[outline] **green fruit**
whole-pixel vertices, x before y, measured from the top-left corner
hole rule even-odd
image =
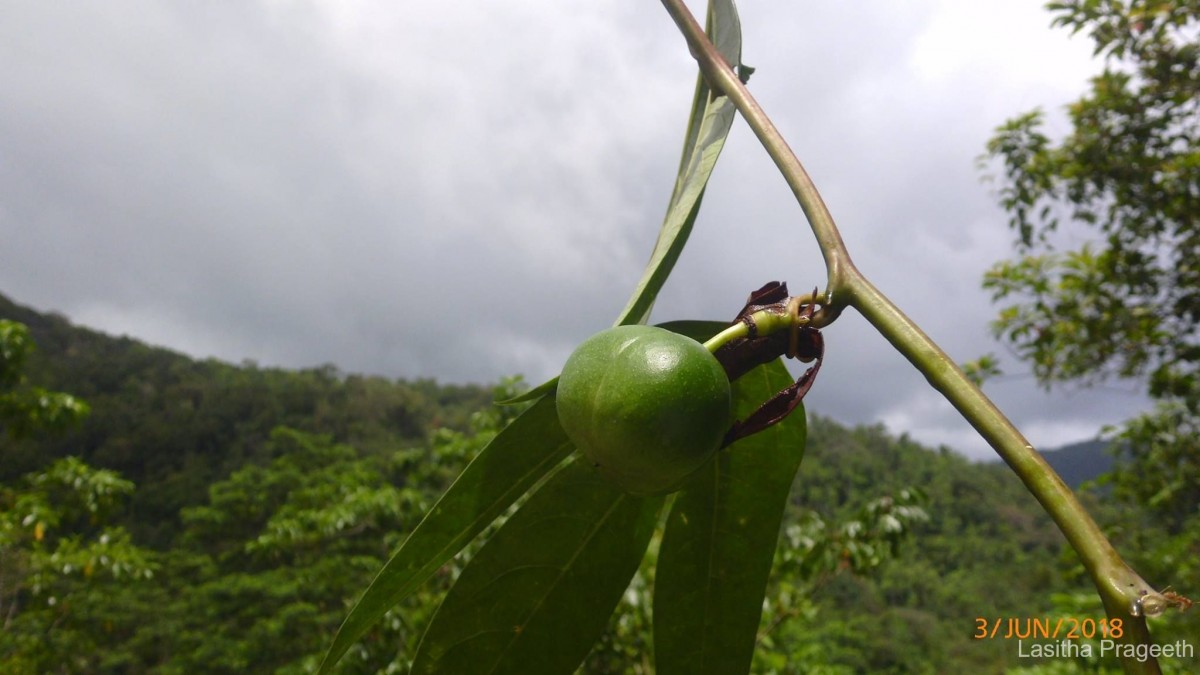
[[[615,327],[597,334],[582,343],[565,363],[555,394],[559,419],[569,438],[599,470],[628,492],[641,495],[660,494],[674,491],[716,452],[731,424],[731,386],[721,365],[703,345],[687,337],[660,328],[636,325]]]

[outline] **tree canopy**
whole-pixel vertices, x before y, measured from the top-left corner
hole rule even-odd
[[[78,422],[90,412],[87,405],[69,394],[49,391],[43,388],[29,385],[24,374],[25,365],[34,348],[28,327],[15,321],[0,318],[0,427],[5,428],[11,438],[24,437],[39,429],[62,429]]]
[[[1125,459],[1106,479],[1118,500],[1135,507],[1110,523],[1123,549],[1136,552],[1135,566],[1152,582],[1194,594],[1200,583],[1200,419],[1200,2],[1151,0],[1074,0],[1048,3],[1056,25],[1090,36],[1105,68],[1067,109],[1070,131],[1054,139],[1041,109],[1019,115],[1001,126],[986,148],[1002,169],[999,200],[1016,235],[1016,258],[995,264],[983,283],[1003,305],[993,329],[1028,362],[1043,385],[1076,381],[1090,385],[1112,377],[1140,379],[1156,405],[1153,411],[1123,422],[1114,438]],[[1193,615],[1180,634],[1194,634],[1200,623]]]
[[[984,284],[996,300],[1005,302],[994,330],[1030,363],[1043,384],[1073,381],[1092,384],[1110,377],[1144,378],[1149,395],[1159,403],[1157,410],[1125,427],[1130,450],[1143,471],[1141,489],[1155,493],[1175,518],[1186,516],[1200,501],[1200,481],[1184,485],[1186,473],[1170,473],[1186,468],[1195,478],[1200,466],[1180,467],[1170,448],[1196,448],[1200,435],[1200,206],[1200,2],[1070,0],[1048,4],[1057,25],[1089,34],[1106,65],[1082,97],[1067,108],[1072,130],[1060,139],[1051,138],[1043,111],[1034,110],[1002,124],[986,149],[1004,170],[998,197],[1016,234],[1016,258],[998,263],[987,273]]]

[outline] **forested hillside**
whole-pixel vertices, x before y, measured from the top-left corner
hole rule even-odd
[[[292,371],[196,360],[126,338],[113,338],[0,299],[0,317],[26,323],[38,347],[25,372],[30,382],[79,396],[91,405],[91,415],[75,430],[0,439],[0,672],[12,673],[80,672],[181,673],[312,672],[353,599],[463,466],[518,411],[493,406],[493,389],[342,374],[332,367]],[[755,659],[755,672],[994,672],[1022,664],[1012,643],[972,640],[976,617],[1039,616],[1056,611],[1101,615],[1085,584],[1063,580],[1073,565],[1056,530],[1005,466],[970,463],[947,449],[930,449],[876,427],[850,429],[810,413],[809,445],[785,520]],[[341,664],[342,673],[403,672],[422,629],[459,567],[456,562],[392,612]],[[650,672],[647,594],[654,572],[647,562],[584,670],[588,672]]]
[[[471,414],[491,404],[491,391],[487,387],[440,385],[430,380],[408,381],[339,373],[333,365],[294,371],[258,367],[250,362],[237,366],[213,360],[197,360],[126,337],[116,338],[70,324],[64,317],[42,314],[20,306],[0,295],[0,316],[26,324],[37,347],[29,359],[28,377],[42,386],[71,393],[89,403],[93,412],[80,429],[66,434],[43,434],[6,448],[4,462],[0,464],[0,481],[8,481],[45,465],[52,458],[73,455],[99,467],[114,469],[139,486],[129,505],[130,524],[139,537],[156,546],[168,545],[181,508],[203,502],[210,485],[247,463],[260,464],[270,458],[265,453],[272,430],[278,426],[327,435],[335,442],[347,443],[364,455],[376,455],[423,442],[435,428],[466,429]]]

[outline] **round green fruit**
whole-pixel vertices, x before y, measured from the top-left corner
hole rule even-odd
[[[720,363],[699,342],[661,328],[635,325],[616,327],[594,335],[579,346],[565,364],[557,387],[556,400],[559,419],[570,440],[606,475],[627,492],[642,495],[661,494],[674,491],[718,450],[731,423],[731,385]]]

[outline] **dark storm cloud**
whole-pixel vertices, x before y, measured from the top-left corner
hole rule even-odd
[[[682,41],[661,8],[653,4],[526,2],[461,4],[449,12],[431,3],[304,3],[21,5],[5,8],[0,34],[0,290],[39,308],[61,310],[76,321],[205,356],[293,366],[333,363],[346,370],[480,383],[519,371],[535,382],[554,374],[574,344],[606,325],[625,303],[651,247],[673,179],[695,72]],[[743,7],[747,62],[760,68],[751,85],[818,181],[860,266],[958,360],[997,349],[985,332],[994,311],[977,284],[985,267],[1006,252],[1010,237],[973,164],[991,127],[1031,105],[1061,105],[1082,87],[1085,61],[1048,32],[1037,3],[927,3]],[[737,123],[714,177],[693,239],[658,304],[655,319],[728,317],[750,291],[768,279],[787,279],[796,290],[824,283],[820,256],[787,188],[744,125]],[[849,422],[877,422],[983,456],[985,448],[913,370],[860,319],[849,315],[828,330],[830,356],[810,408]],[[1038,444],[1073,440],[1125,416],[1142,399],[1105,391],[1044,395],[1016,376],[993,385],[1001,404]]]

